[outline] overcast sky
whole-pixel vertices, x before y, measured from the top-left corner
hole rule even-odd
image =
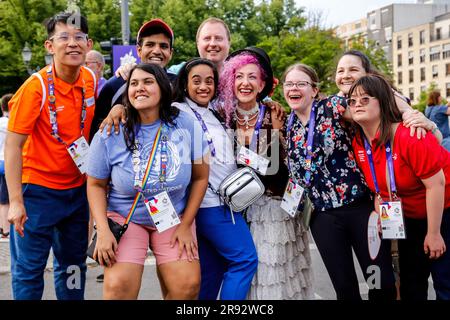
[[[334,27],[339,25],[357,20],[366,16],[367,12],[371,11],[378,8],[395,3],[416,3],[416,0],[296,0],[299,5],[306,8],[306,11],[322,11],[326,21],[325,26],[333,26]]]

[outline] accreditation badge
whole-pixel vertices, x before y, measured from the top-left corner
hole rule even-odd
[[[379,223],[380,225],[380,217],[378,213],[374,211],[372,211],[369,217],[368,222],[368,246],[370,258],[373,260],[375,260],[379,252],[381,245],[380,228]]]
[[[144,200],[145,205],[148,211],[150,216],[154,223],[156,227],[158,232],[160,233],[174,226],[179,224],[181,222],[178,216],[167,192],[164,191],[150,198]]]
[[[400,199],[396,201],[387,201],[380,203],[379,210],[380,218],[381,222],[382,236],[383,239],[405,239],[406,236],[403,213],[401,202]]]
[[[87,164],[89,149],[89,145],[86,140],[84,136],[82,136],[79,138],[67,147],[67,150],[72,159],[79,170],[82,174],[86,173],[87,169]]]
[[[293,178],[290,178],[286,187],[282,200],[281,204],[281,208],[286,212],[293,218],[297,214],[298,208],[304,192],[304,188],[298,184],[294,182]]]
[[[242,145],[237,155],[237,162],[244,165],[248,166],[252,168],[262,175],[266,175],[268,167],[270,161],[264,157],[263,157],[259,155],[253,151],[243,146]]]

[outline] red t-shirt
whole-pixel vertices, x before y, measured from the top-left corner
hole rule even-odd
[[[394,136],[393,151],[394,173],[397,190],[397,194],[401,199],[404,213],[406,217],[417,219],[421,219],[426,218],[426,190],[424,185],[421,180],[429,178],[436,174],[439,170],[443,169],[446,182],[444,208],[450,208],[450,153],[442,147],[431,133],[427,133],[426,137],[419,140],[416,136],[411,137],[409,129],[400,124],[397,129]],[[387,163],[386,159],[385,146],[375,147],[378,136],[372,142],[372,150],[377,181],[380,189],[381,195],[383,199],[389,199],[387,184]],[[353,146],[357,162],[363,173],[370,189],[375,193],[375,189],[367,155],[363,144],[358,143],[356,137],[353,141]]]

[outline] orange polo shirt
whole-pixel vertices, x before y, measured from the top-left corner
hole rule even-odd
[[[9,102],[10,113],[9,117],[8,130],[15,133],[29,135],[23,147],[23,160],[22,183],[31,183],[54,189],[67,189],[81,186],[85,181],[85,175],[81,174],[67,151],[66,147],[51,135],[51,126],[49,117],[47,67],[37,72],[42,76],[33,75],[25,81]],[[58,132],[60,136],[68,145],[81,137],[82,87],[86,88],[84,97],[87,103],[86,116],[83,132],[83,136],[88,140],[95,107],[96,80],[94,74],[86,68],[81,67],[80,74],[77,80],[72,85],[56,77],[54,71],[53,74],[56,100],[55,104],[57,116]]]

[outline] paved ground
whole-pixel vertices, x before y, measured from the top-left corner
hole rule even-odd
[[[334,300],[336,297],[329,278],[320,256],[313,241],[310,245],[312,260],[312,266],[314,274],[314,284],[315,298],[318,300]],[[161,298],[159,283],[156,274],[155,261],[153,256],[150,254],[146,261],[139,299],[146,300],[160,300]],[[0,300],[12,300],[11,289],[10,263],[9,250],[9,242],[0,241]],[[102,299],[102,284],[96,282],[96,277],[102,273],[102,267],[98,266],[96,262],[88,258],[88,268],[85,299],[90,300],[97,300]],[[54,292],[52,269],[52,255],[51,253],[47,265],[47,271],[44,276],[46,285],[43,299],[48,300],[56,300]],[[360,285],[360,289],[363,299],[367,299],[368,288],[363,278],[359,267],[356,263],[356,268]],[[435,294],[430,280],[429,293],[429,299],[435,299]]]

